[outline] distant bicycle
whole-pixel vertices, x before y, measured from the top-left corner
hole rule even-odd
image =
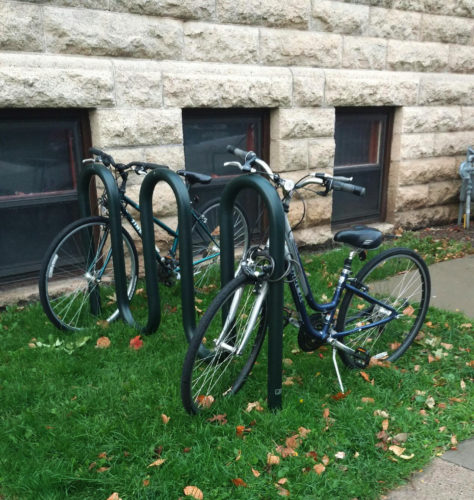
[[[110,322],[119,316],[115,295],[113,261],[108,213],[108,200],[105,192],[97,197],[99,215],[83,218],[72,223],[63,229],[49,246],[41,266],[39,284],[41,304],[47,316],[56,327],[63,330],[78,330],[96,324],[99,320]],[[199,211],[192,206],[192,248],[195,290],[207,295],[211,289],[217,289],[220,284],[219,261],[219,199],[210,202]],[[111,169],[119,180],[120,210],[124,219],[128,221],[140,239],[143,235],[140,226],[128,210],[128,205],[140,213],[140,206],[126,195],[127,180],[130,170],[139,175],[145,175],[150,169],[167,167],[136,161],[126,164],[116,163],[112,157],[99,149],[91,147],[90,151],[96,158],[84,162],[98,162]],[[171,245],[167,253],[162,255],[156,247],[156,255],[160,280],[170,286],[180,277],[179,257],[179,230],[171,228],[154,216],[154,223],[165,231],[171,239]],[[126,271],[127,293],[130,300],[136,289],[139,272],[139,261],[135,243],[127,230],[122,226],[122,237]],[[249,227],[245,213],[240,206],[236,206],[234,212],[234,243],[237,254],[243,255],[250,242]],[[177,173],[186,179],[188,187],[194,184],[210,184],[212,177],[181,169]]]
[[[383,240],[382,233],[376,229],[363,226],[337,232],[333,240],[353,247],[345,260],[331,302],[319,304],[315,301],[288,220],[285,215],[285,271],[283,276],[274,276],[274,264],[266,246],[251,246],[242,260],[238,275],[224,286],[214,299],[200,321],[188,349],[183,368],[181,385],[182,403],[191,415],[211,408],[218,398],[236,393],[244,384],[256,360],[262,345],[268,324],[267,300],[270,281],[283,279],[288,283],[296,310],[296,317],[288,317],[286,321],[298,328],[298,344],[303,351],[313,351],[326,344],[333,346],[333,360],[340,387],[344,391],[336,360],[337,352],[345,364],[352,368],[365,368],[371,359],[394,361],[404,353],[413,341],[423,323],[428,308],[430,295],[430,275],[424,260],[411,249],[394,248],[383,251],[365,264],[355,277],[351,273],[354,256],[365,261],[367,250],[379,248]],[[320,173],[312,173],[295,182],[272,172],[271,168],[253,153],[228,147],[243,161],[230,163],[253,175],[260,173],[282,191],[282,204],[286,215],[293,196],[300,189],[311,184],[322,186],[321,195],[326,195],[332,190],[341,190],[361,196],[365,194],[365,189],[350,183],[352,179]]]

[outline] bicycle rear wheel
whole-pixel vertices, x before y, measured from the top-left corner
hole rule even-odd
[[[200,219],[193,224],[191,236],[192,238],[192,248],[194,267],[194,283],[195,291],[199,294],[207,295],[211,292],[216,291],[220,288],[220,204],[217,202],[213,202],[202,210]],[[234,240],[234,252],[236,260],[240,260],[249,246],[250,238],[249,224],[243,209],[236,205],[233,212]]]
[[[360,347],[369,352],[370,356],[380,360],[395,361],[408,349],[422,325],[429,305],[431,284],[428,268],[422,258],[412,250],[404,248],[394,248],[383,252],[368,262],[359,272],[356,277],[357,282],[368,288],[368,294],[394,308],[398,312],[399,317],[381,326],[370,328],[344,337],[344,343],[354,349]],[[370,303],[352,292],[347,291],[342,301],[336,325],[337,331],[348,330],[383,319],[389,314],[388,310],[378,305]],[[339,351],[341,358],[346,365],[352,368],[357,367],[352,357],[343,351]]]
[[[217,398],[236,393],[243,385],[254,364],[263,343],[266,327],[266,299],[268,287],[268,282],[259,283],[243,274],[241,274],[222,288],[206,311],[198,326],[188,349],[183,367],[181,386],[182,402],[187,412],[193,414],[208,410]]]
[[[56,327],[63,330],[78,330],[91,326],[102,320],[110,322],[117,318],[119,314],[117,307],[115,293],[115,284],[111,244],[109,219],[97,216],[81,219],[70,224],[57,236],[48,249],[41,267],[39,286],[41,304],[47,316]],[[126,230],[122,227],[122,238],[125,262],[127,290],[128,297],[131,299],[135,291],[138,274],[138,256],[133,240]]]

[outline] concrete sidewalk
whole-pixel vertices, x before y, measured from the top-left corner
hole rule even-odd
[[[451,450],[436,458],[421,471],[413,474],[407,484],[391,492],[382,498],[388,500],[443,500],[447,499],[468,500],[474,499],[474,437],[459,444],[456,450]],[[469,318],[474,318],[474,255],[470,255],[463,258],[447,261],[430,266],[430,272],[432,284],[431,305],[441,309],[464,312]]]

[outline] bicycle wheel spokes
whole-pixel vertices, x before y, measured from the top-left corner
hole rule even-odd
[[[118,316],[115,291],[114,273],[109,224],[107,219],[93,217],[75,223],[67,228],[52,245],[46,264],[42,268],[40,280],[40,294],[43,307],[47,315],[58,328],[76,330],[90,326],[102,320],[111,321]],[[129,236],[123,232],[123,245],[126,268],[127,289],[129,297],[133,296],[136,284],[138,265],[135,248]]]
[[[235,393],[241,388],[256,359],[264,338],[266,318],[265,311],[266,283],[262,286],[242,276],[233,280],[218,294],[198,326],[195,337],[190,345],[183,370],[182,389],[183,402],[187,410],[192,413],[208,410],[216,400],[224,396]]]
[[[403,354],[413,340],[421,325],[425,316],[429,300],[429,275],[425,264],[414,252],[408,251],[397,252],[391,251],[375,258],[373,263],[369,262],[368,267],[364,267],[358,277],[368,288],[368,293],[375,298],[394,309],[399,317],[382,325],[360,331],[345,338],[345,343],[353,348],[362,347],[371,353],[372,357],[393,361]],[[373,304],[353,294],[348,294],[341,306],[340,318],[338,322],[338,331],[347,330],[368,325],[389,317],[391,313],[388,307]]]

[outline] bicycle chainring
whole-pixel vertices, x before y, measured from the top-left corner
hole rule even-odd
[[[306,352],[310,352],[316,350],[324,344],[324,342],[310,333],[305,330],[304,326],[301,326],[298,333],[298,344],[300,349]],[[310,316],[310,321],[312,326],[317,330],[322,330],[324,323],[324,317],[322,313],[315,313]]]

